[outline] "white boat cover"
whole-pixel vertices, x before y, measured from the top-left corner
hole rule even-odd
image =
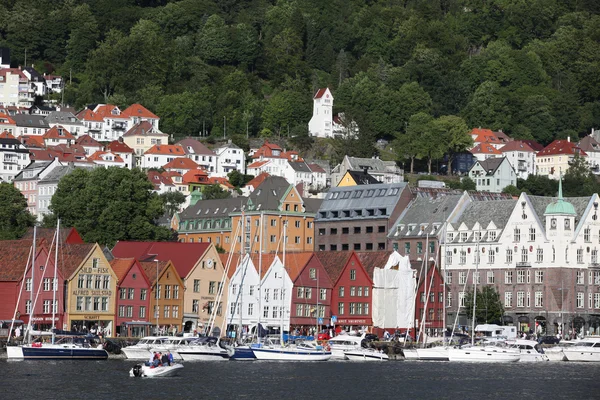
[[[383,268],[374,268],[374,275],[373,302],[373,322],[374,326],[382,328],[412,328],[414,324],[414,311],[416,282],[414,278],[414,272],[410,267],[410,262],[409,257],[403,256],[395,250],[389,257],[386,264]],[[397,270],[392,268],[398,266]]]

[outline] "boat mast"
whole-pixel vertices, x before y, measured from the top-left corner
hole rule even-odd
[[[53,292],[52,313],[52,344],[56,343],[55,342],[55,331],[56,327],[55,323],[56,309],[56,298],[58,287],[57,269],[58,259],[59,236],[60,228],[60,219],[57,219],[57,225],[55,247],[54,272],[53,282],[52,283]]]
[[[242,271],[242,277],[240,283],[240,294],[239,296],[240,300],[238,305],[239,315],[239,327],[238,331],[237,338],[238,343],[242,343],[241,342],[243,327],[242,328],[243,321],[243,315],[242,317],[243,309],[243,288],[244,278],[247,271],[247,267],[248,263],[245,263]],[[240,249],[240,258],[244,264],[245,245],[245,241],[246,229],[244,208],[242,205],[242,237]]]
[[[264,231],[263,233],[264,228],[263,223],[264,217],[264,213],[265,212],[261,211],[260,218],[260,224],[259,247],[260,247],[259,252],[259,282],[257,290],[258,296],[258,315],[257,324],[256,328],[257,340],[259,344],[261,343],[260,330],[261,317],[262,309],[262,294],[261,290],[262,286],[262,265],[263,243],[263,237]]]
[[[477,281],[479,278],[478,266],[480,261],[479,245],[480,237],[480,229],[479,232],[479,237],[477,238],[476,255],[476,265],[475,274],[473,277],[473,284],[474,288],[473,299],[472,324],[471,336],[472,336],[471,344],[474,345],[475,333],[476,306],[477,298],[476,299],[477,291]]]
[[[446,293],[446,266],[446,258],[445,249],[447,229],[446,216],[446,208],[444,208],[443,215],[443,221],[444,227],[441,240],[437,242],[441,243],[439,247],[440,255],[440,262],[443,258],[442,288],[443,289],[442,300],[442,332],[444,344],[446,340],[445,337],[447,328],[446,325],[446,300],[447,302]]]
[[[316,337],[318,340],[319,328],[319,297],[320,295],[319,290],[318,273],[318,269],[316,269],[316,318]]]
[[[27,341],[30,342],[32,325],[34,300],[34,292],[33,288],[35,287],[34,282],[35,261],[36,255],[36,238],[37,228],[38,227],[34,226],[33,239],[33,245],[32,243],[33,248],[31,264],[31,274],[30,297],[30,307],[29,318],[27,328]]]
[[[283,245],[282,243],[283,248],[282,273],[281,298],[280,296],[281,301],[280,316],[280,339],[282,346],[284,342],[283,339],[284,317],[284,305],[285,301],[283,297],[284,291],[284,280],[286,268],[285,266],[286,256],[286,246],[287,224],[287,220],[283,222]]]

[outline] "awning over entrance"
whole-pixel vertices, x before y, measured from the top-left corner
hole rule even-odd
[[[529,323],[530,321],[529,317],[524,315],[518,317],[518,322],[523,323]]]

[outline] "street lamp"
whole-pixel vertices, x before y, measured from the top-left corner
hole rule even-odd
[[[156,265],[156,284],[155,291],[156,309],[155,313],[156,321],[156,334],[158,337],[159,333],[159,325],[158,321],[159,317],[159,296],[158,292],[159,288],[158,284],[159,276],[159,260],[155,259]]]

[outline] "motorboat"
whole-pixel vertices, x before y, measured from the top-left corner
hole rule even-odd
[[[361,348],[357,349],[351,350],[344,352],[345,357],[352,361],[385,361],[389,360],[389,356],[383,351],[371,348]]]
[[[260,344],[254,344],[250,345],[227,346],[227,350],[230,360],[239,361],[251,361],[256,360],[256,358],[253,351],[252,346],[260,347]]]
[[[572,346],[563,348],[563,352],[567,360],[567,361],[592,362],[600,362],[600,337],[596,337],[592,338],[587,338],[583,339],[577,343]]]
[[[333,338],[329,339],[328,343],[330,350],[332,354],[332,358],[337,359],[342,359],[346,358],[345,351],[360,350],[362,341],[366,338],[364,334],[362,336],[350,335],[340,335]]]
[[[427,361],[448,361],[449,359],[448,351],[448,347],[442,345],[438,346],[419,348],[416,349],[418,360]]]
[[[189,342],[187,346],[181,346],[176,351],[183,360],[188,361],[197,361],[202,360],[206,361],[213,360],[225,360],[229,359],[229,355],[227,349],[220,346],[219,339],[215,337],[201,337]]]
[[[175,364],[168,365],[154,366],[142,364],[136,364],[129,372],[130,377],[145,377],[149,378],[168,377],[176,376],[183,368],[183,364],[179,363],[173,363]]]
[[[281,344],[269,342],[258,347],[253,347],[252,350],[257,360],[291,361],[327,361],[332,357],[332,353],[324,347],[313,341],[307,341],[294,344]]]
[[[564,350],[563,346],[555,346],[553,347],[545,348],[543,353],[547,356],[549,361],[565,361],[567,360],[563,350]]]
[[[68,337],[56,337],[55,343],[45,342],[40,340],[27,344],[15,346],[7,346],[7,359],[55,359],[77,359],[82,360],[89,359],[103,360],[108,358],[108,353],[101,344],[94,344],[88,338],[79,336],[72,336]]]
[[[150,348],[150,353],[160,353],[171,352],[175,360],[182,360],[179,350],[185,349],[192,343],[196,341],[197,337],[176,337],[169,337],[154,346]]]
[[[149,359],[150,355],[152,354],[151,349],[156,347],[160,345],[169,338],[166,336],[148,336],[141,339],[134,345],[123,347],[121,350],[125,356],[129,359],[141,359],[145,360]]]
[[[507,341],[507,345],[512,349],[519,349],[521,356],[519,362],[529,362],[548,361],[549,359],[542,348],[540,344],[536,341],[523,339],[516,339],[511,341]]]
[[[448,357],[450,362],[486,362],[490,363],[497,362],[518,362],[521,357],[520,349],[512,349],[502,345],[500,343],[492,344],[481,343],[478,345],[467,345],[460,347],[448,348]]]

